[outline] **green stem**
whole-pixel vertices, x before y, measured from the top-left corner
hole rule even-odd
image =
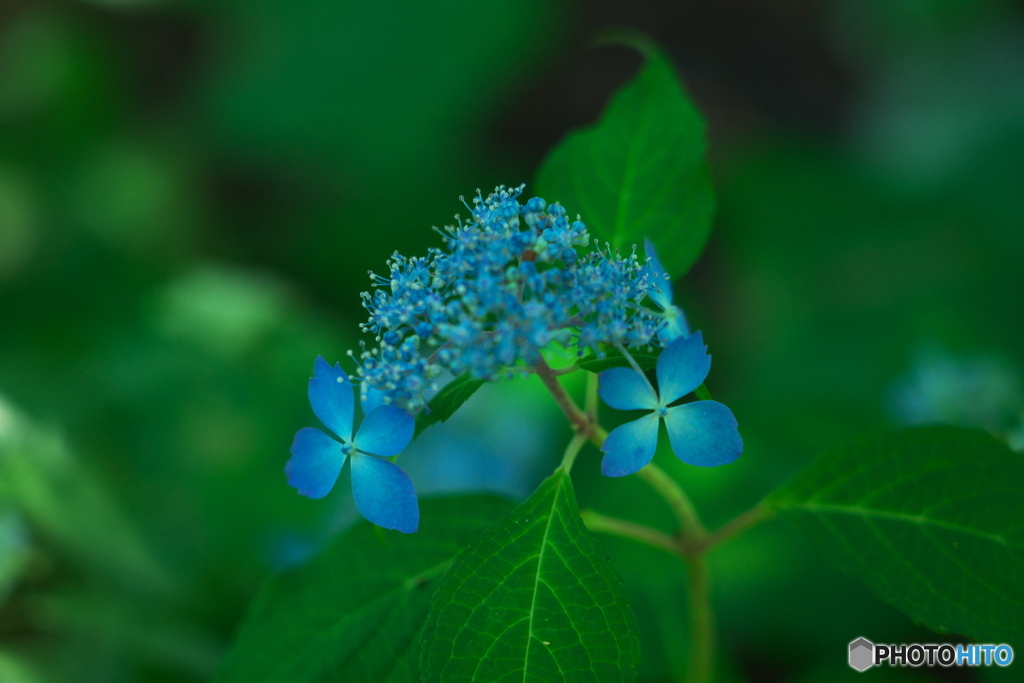
[[[700,547],[706,535],[706,530],[700,521],[694,505],[684,491],[671,477],[652,462],[643,468],[638,473],[656,492],[664,498],[673,511],[680,525],[680,537],[687,548],[693,548]]]
[[[676,556],[680,556],[680,549],[673,537],[647,526],[628,521],[606,516],[591,510],[582,510],[581,516],[585,524],[591,532],[614,535],[640,542],[665,551]]]
[[[589,530],[630,538],[681,557],[686,562],[690,623],[690,658],[687,677],[688,683],[710,683],[713,674],[715,639],[714,621],[705,552],[716,545],[773,516],[775,512],[762,503],[709,534],[701,522],[692,503],[681,487],[661,469],[651,462],[638,473],[671,507],[680,525],[680,532],[673,537],[646,526],[585,511],[581,514]],[[588,377],[585,412],[580,409],[557,379],[558,374],[542,358],[533,369],[548,389],[576,432],[566,451],[560,466],[566,473],[570,470],[579,451],[588,440],[600,448],[608,434],[597,422],[597,377]],[[696,392],[700,398],[711,398],[702,384]]]
[[[542,357],[534,368],[537,375],[549,390],[556,402],[568,419],[573,428],[579,434],[599,447],[603,444],[604,440],[607,436],[607,431],[590,419],[575,403],[558,380],[555,373]]]
[[[573,373],[582,369],[575,364],[574,364],[556,369],[551,367],[551,374],[557,377]],[[536,368],[528,366],[515,366],[514,370],[533,374],[537,374],[538,372]]]
[[[699,555],[687,559],[687,580],[689,603],[690,627],[690,658],[687,676],[687,683],[708,683],[712,680],[715,644],[715,633],[713,609],[711,604],[708,572],[704,557]]]
[[[775,517],[777,513],[762,502],[723,525],[705,536],[700,547],[700,552],[704,552],[729,539],[740,534],[750,528]]]
[[[731,538],[754,526],[775,516],[775,512],[762,503],[708,534],[700,527],[703,534],[696,543],[688,540],[681,531],[675,538],[647,526],[602,515],[587,509],[581,513],[588,530],[594,532],[620,536],[666,551],[683,559],[687,566],[687,580],[690,632],[690,657],[686,679],[687,683],[710,683],[713,673],[716,642],[714,618],[705,553],[714,546]],[[687,518],[699,524],[695,516]]]
[[[585,414],[592,424],[598,425],[599,394],[598,393],[598,376],[593,373],[588,373],[587,380],[586,395],[584,407]]]
[[[570,472],[576,457],[584,444],[587,442],[587,438],[581,434],[576,434],[570,442],[566,449],[559,467],[567,473]]]
[[[700,528],[702,535],[695,540],[680,533],[673,537],[645,525],[605,516],[590,510],[581,513],[586,517],[588,528],[595,532],[613,534],[647,543],[666,550],[686,560],[699,557],[718,545],[761,523],[773,519],[776,515],[775,511],[761,503],[709,533]],[[656,537],[658,542],[650,543]],[[589,520],[594,520],[593,526]],[[664,542],[667,537],[669,543]],[[696,534],[695,530],[690,533]]]

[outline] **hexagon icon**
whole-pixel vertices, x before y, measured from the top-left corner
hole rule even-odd
[[[873,654],[874,644],[862,637],[860,637],[849,644],[849,665],[861,673],[873,665]]]

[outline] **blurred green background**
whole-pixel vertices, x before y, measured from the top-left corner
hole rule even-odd
[[[654,3],[436,0],[432,3],[258,0],[5,0],[0,6],[0,682],[206,681],[216,669],[247,603],[269,572],[300,560],[354,516],[344,480],[327,500],[311,502],[287,487],[282,470],[294,430],[314,423],[304,390],[316,354],[335,361],[358,343],[359,293],[393,250],[421,254],[460,207],[459,194],[526,181],[567,129],[593,122],[611,93],[634,73],[640,57],[625,48],[587,48],[595,29],[620,25],[650,33],[672,57],[708,121],[719,202],[716,230],[702,262],[677,284],[677,293],[716,357],[709,387],[738,415],[747,453],[730,467],[700,471],[661,454],[714,526],[752,504],[820,451],[862,433],[898,424],[937,422],[981,426],[1024,448],[1024,6],[1003,0],[690,1]],[[881,643],[937,641],[819,560],[788,530],[774,523],[713,554],[723,681],[843,681],[846,643],[861,635]],[[457,419],[428,433],[402,460],[422,493],[483,488],[523,497],[549,469],[567,434],[537,382],[486,386]],[[642,681],[672,680],[686,667],[685,591],[678,561],[603,538],[627,582],[644,632]],[[670,516],[638,481],[602,480],[592,450],[577,465],[580,505],[670,528]],[[998,680],[991,672],[878,670],[878,680]]]

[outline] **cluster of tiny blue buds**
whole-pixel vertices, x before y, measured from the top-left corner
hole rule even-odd
[[[383,391],[387,399],[414,411],[424,407],[424,394],[434,390],[445,371],[490,380],[513,375],[539,363],[542,350],[552,345],[575,349],[580,356],[589,348],[601,355],[608,344],[636,348],[659,344],[658,331],[665,317],[642,304],[651,291],[667,285],[660,273],[656,274],[635,253],[622,255],[608,247],[589,249],[591,238],[582,220],[570,221],[564,208],[535,197],[521,204],[518,200],[525,186],[510,188],[500,186],[485,198],[478,193],[470,208],[471,219],[440,229],[445,249],[431,248],[426,257],[406,257],[396,253],[388,260],[389,277],[371,273],[373,291],[361,294],[370,319],[360,327],[376,336],[377,347],[361,352],[359,370],[365,391],[371,387]]]

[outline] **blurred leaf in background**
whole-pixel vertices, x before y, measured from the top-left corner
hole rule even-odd
[[[112,500],[105,488],[53,430],[38,426],[5,400],[0,403],[0,502],[3,515],[4,601],[0,605],[3,629],[14,646],[24,645],[33,656],[47,680],[101,681],[106,676],[123,676],[139,665],[153,664],[185,676],[208,675],[217,661],[215,642],[185,620],[175,604],[183,587],[160,564],[132,518]],[[14,650],[7,664],[11,675],[28,676],[34,665],[22,671]],[[148,628],[136,628],[142,620]],[[90,666],[82,667],[83,656]]]
[[[532,168],[512,168],[507,160],[488,154],[487,125],[508,101],[522,93],[531,77],[553,53],[564,20],[562,4],[540,1],[475,3],[468,0],[448,0],[426,4],[408,0],[392,5],[314,0],[298,6],[285,0],[261,0],[255,3],[224,0],[202,11],[223,28],[220,45],[198,92],[207,129],[225,164],[232,164],[236,186],[250,203],[247,225],[229,226],[264,241],[277,258],[315,282],[333,282],[348,292],[366,288],[365,269],[379,267],[399,244],[406,253],[419,253],[436,239],[429,226],[451,221],[452,214],[464,209],[457,198],[500,183],[513,185],[532,175]],[[281,192],[307,197],[306,214],[294,212],[295,200]],[[281,188],[282,175],[298,187]],[[268,194],[252,191],[270,184]]]

